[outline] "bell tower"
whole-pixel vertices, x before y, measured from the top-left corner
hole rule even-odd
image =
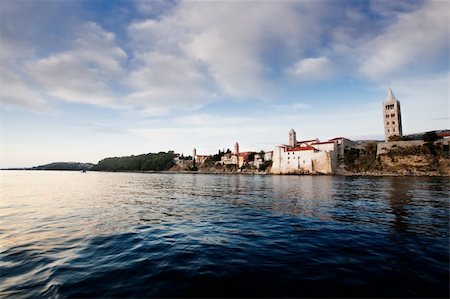
[[[237,141],[234,146],[234,153],[237,155],[239,155],[239,145]]]
[[[295,147],[297,143],[296,134],[295,130],[292,128],[289,132],[289,146],[294,147]]]
[[[388,141],[391,136],[397,136],[402,137],[402,132],[401,113],[400,102],[396,98],[391,88],[389,87],[386,101],[383,104],[384,133],[385,141]]]

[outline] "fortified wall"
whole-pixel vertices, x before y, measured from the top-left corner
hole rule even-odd
[[[381,142],[377,144],[377,155],[386,154],[392,150],[392,149],[401,148],[405,148],[415,146],[421,146],[425,143],[424,142],[423,140],[413,140],[409,141],[401,141],[385,142]]]

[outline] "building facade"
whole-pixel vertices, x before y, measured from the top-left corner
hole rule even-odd
[[[209,156],[207,155],[198,155],[197,152],[196,148],[193,148],[193,155],[194,163],[197,164],[203,164]]]
[[[351,149],[354,145],[356,143],[351,140],[343,137],[337,137],[329,140],[331,141],[335,141],[337,144],[338,155],[339,159],[343,159],[344,158],[345,150],[347,150]]]
[[[224,165],[236,165],[240,168],[244,166],[246,164],[253,165],[254,163],[254,158],[255,152],[240,152],[238,142],[236,142],[234,146],[234,152],[232,153],[227,153],[222,156],[221,159],[220,163]]]
[[[318,139],[302,141],[296,141],[296,132],[292,129],[289,133],[289,144],[275,147],[272,158],[272,173],[277,174],[310,174],[314,173],[327,174],[333,174],[337,168],[338,154],[337,141],[332,140],[325,142],[320,142]]]
[[[383,102],[383,111],[384,127],[384,131],[385,141],[388,141],[391,136],[402,136],[402,132],[401,113],[400,102],[396,98],[390,87],[389,88],[387,98],[385,102]]]

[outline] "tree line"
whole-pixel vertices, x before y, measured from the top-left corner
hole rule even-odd
[[[166,170],[170,168],[174,165],[174,154],[173,150],[168,152],[164,152],[143,154],[134,156],[116,157],[106,158],[102,160],[96,165],[91,170],[104,171],[159,171]]]

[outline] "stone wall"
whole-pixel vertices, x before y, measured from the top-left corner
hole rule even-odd
[[[377,144],[377,155],[385,154],[389,152],[391,149],[398,148],[405,148],[413,146],[422,146],[425,142],[421,140],[412,140],[410,141],[403,141],[385,142],[381,142]]]

